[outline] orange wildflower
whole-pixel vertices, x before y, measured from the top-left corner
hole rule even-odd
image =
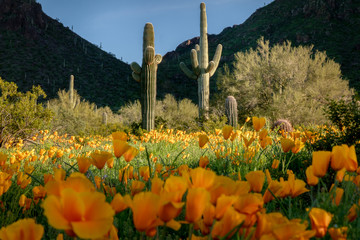
[[[44,214],[47,218],[50,225],[57,229],[65,230],[66,233],[70,236],[77,236],[81,238],[99,238],[105,235],[111,228],[113,221],[114,211],[110,205],[106,202],[104,194],[97,192],[77,192],[71,188],[66,188],[61,191],[60,197],[53,195],[48,196],[44,201],[42,205],[44,209]]]
[[[203,134],[199,135],[199,147],[202,148],[206,145],[207,142],[209,142],[209,139],[207,135],[206,134]]]
[[[116,140],[127,141],[128,137],[126,133],[121,131],[116,131],[118,132],[113,132],[112,135],[113,140]]]
[[[338,171],[337,170],[336,177],[334,178],[340,182],[342,182],[344,178],[344,176],[346,172],[346,168],[344,168],[342,169]]]
[[[293,140],[286,138],[282,138],[280,141],[282,149],[284,153],[289,152],[294,146],[295,148],[295,142]]]
[[[112,158],[112,154],[108,152],[104,151],[96,151],[92,153],[90,155],[92,159],[91,163],[99,169],[103,169],[107,161],[111,158]]]
[[[192,188],[188,190],[186,202],[186,220],[191,223],[194,223],[200,220],[205,209],[206,205],[210,200],[210,194],[203,188]]]
[[[36,224],[34,219],[21,219],[14,223],[5,227],[0,228],[0,239],[9,240],[27,239],[32,240],[40,240],[42,237],[44,233],[44,228],[41,224]]]
[[[118,158],[120,158],[128,149],[129,151],[130,146],[127,142],[119,139],[113,139],[113,145],[114,155]]]
[[[194,188],[201,187],[206,189],[210,189],[214,183],[214,182],[216,175],[213,171],[209,170],[205,170],[204,168],[198,167],[198,168],[190,170],[190,175],[192,182],[192,187],[196,187]]]
[[[270,166],[274,169],[277,169],[279,167],[280,161],[276,159],[274,159],[272,163],[272,166]]]
[[[227,235],[231,230],[245,221],[246,216],[236,211],[235,211],[233,207],[229,207],[231,208],[228,208],[223,217],[220,221],[218,221],[214,224],[213,229],[211,233],[212,238],[217,239],[219,239]],[[227,237],[230,238],[237,232],[234,231]]]
[[[130,147],[123,155],[126,162],[130,162],[139,152],[139,150],[134,147]]]
[[[330,161],[331,157],[331,152],[327,151],[315,151],[317,152],[313,152],[312,158],[313,174],[317,177],[322,177],[326,175]]]
[[[260,118],[256,117],[252,117],[252,121],[253,125],[255,131],[258,131],[265,126],[266,121],[264,117]]]
[[[307,181],[308,185],[313,186],[317,185],[319,181],[318,177],[316,177],[313,173],[313,167],[312,165],[310,166],[306,169],[306,173]]]
[[[333,240],[345,240],[347,239],[347,235],[348,227],[341,227],[339,228],[329,228],[328,231],[332,239]]]
[[[250,191],[259,192],[261,192],[265,179],[265,175],[263,171],[252,171],[245,175],[246,180],[249,182],[250,186]]]
[[[141,192],[142,192],[142,191],[145,187],[145,183],[140,181],[134,180],[133,182],[132,180],[131,191],[131,195],[133,196]]]
[[[334,146],[332,150],[331,167],[336,171],[341,169],[345,167],[347,171],[352,172],[356,171],[358,167],[358,164],[355,150],[355,146],[348,147],[348,146],[344,144],[340,146]]]
[[[199,167],[203,168],[207,168],[205,167],[209,164],[209,160],[207,156],[201,156],[199,162]]]
[[[79,172],[84,173],[86,173],[91,164],[92,159],[85,156],[81,156],[76,158],[79,169]]]
[[[131,199],[129,195],[125,195],[124,198],[120,193],[116,193],[114,197],[110,204],[113,209],[116,212],[114,213],[118,213],[128,208],[131,201]]]
[[[233,130],[233,127],[229,125],[225,125],[222,130],[223,136],[226,141],[229,137],[230,137]]]
[[[6,161],[7,161],[8,155],[2,152],[0,152],[0,167],[5,165]]]
[[[134,225],[137,230],[141,232],[145,232],[147,236],[154,236],[156,233],[156,227],[162,224],[161,220],[157,216],[158,211],[160,206],[160,197],[152,192],[142,192],[136,195],[135,195],[133,199],[130,203],[130,207],[133,213],[133,219]]]
[[[333,215],[322,209],[318,208],[312,208],[310,212],[309,211],[309,216],[311,223],[312,229],[316,231],[316,235],[315,236],[319,238],[324,237],[327,231],[327,229],[332,219],[332,217]]]

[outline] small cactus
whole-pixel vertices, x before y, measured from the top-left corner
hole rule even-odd
[[[74,96],[74,76],[72,75],[70,75],[69,91],[69,96],[70,104],[73,105],[75,101]]]
[[[158,54],[155,55],[154,40],[154,29],[152,23],[146,23],[144,28],[143,43],[143,55],[142,66],[141,66],[135,62],[131,63],[131,68],[133,71],[132,75],[135,80],[141,84],[141,100],[140,98],[142,117],[142,128],[150,131],[155,128],[155,115],[156,93],[156,86],[157,70],[158,64],[160,64],[162,60],[162,56]]]
[[[232,96],[228,96],[226,99],[225,104],[225,113],[228,120],[227,124],[230,125],[235,128],[237,127],[238,112],[237,111],[237,103],[236,99]]]
[[[107,124],[108,117],[106,112],[103,112],[102,117],[102,122],[104,125],[108,125]]]
[[[272,129],[275,130],[273,129],[278,129],[279,131],[283,130],[285,132],[292,132],[293,130],[293,128],[291,124],[288,120],[284,119],[279,119],[273,124]]]

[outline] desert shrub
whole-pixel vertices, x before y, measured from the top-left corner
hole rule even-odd
[[[196,105],[192,103],[189,99],[184,99],[178,102],[171,94],[167,94],[163,100],[157,100],[156,105],[155,113],[155,117],[156,127],[160,127],[161,125],[165,128],[169,128],[185,130],[191,130],[199,128],[196,121],[198,114],[198,110]],[[139,101],[132,102],[134,103],[129,103],[123,107],[118,111],[120,118],[121,123],[126,126],[133,126],[130,128],[136,128],[138,132],[139,125],[141,122],[141,106]]]
[[[356,151],[359,156],[360,152],[360,141],[359,143],[360,135],[360,107],[359,102],[354,100],[350,101],[338,100],[329,100],[328,105],[324,109],[325,114],[326,116],[336,128],[332,127],[328,127],[323,131],[322,131],[318,141],[313,144],[313,148],[316,150],[326,150],[331,151],[332,147],[337,145],[346,144],[349,146],[355,145]]]
[[[52,100],[47,103],[47,107],[54,113],[54,118],[52,122],[52,129],[57,131],[62,134],[65,133],[73,135],[99,134],[104,135],[111,133],[111,131],[122,129],[119,116],[113,113],[109,107],[103,107],[99,108],[93,103],[91,103],[81,98],[75,89],[74,94],[73,102],[70,98],[70,92],[63,90],[58,90],[58,98]],[[106,113],[107,119],[106,123],[103,120],[103,114]]]
[[[38,130],[47,127],[51,119],[52,115],[50,111],[42,106],[42,104],[38,103],[38,99],[42,97],[44,98],[47,96],[40,86],[33,86],[31,91],[27,91],[26,93],[18,92],[18,88],[16,84],[12,82],[7,82],[0,78],[0,89],[1,93],[0,100],[0,146],[2,146],[15,138],[27,138]]]
[[[341,78],[340,66],[332,60],[327,58],[324,52],[314,52],[312,46],[305,46],[293,47],[289,41],[270,47],[269,41],[260,38],[256,49],[252,49],[246,52],[239,52],[235,54],[235,59],[231,66],[225,66],[222,72],[217,76],[217,85],[219,92],[217,98],[219,101],[218,105],[222,105],[225,98],[230,95],[234,96],[238,102],[238,108],[239,118],[243,120],[247,116],[266,116],[272,121],[279,119],[287,119],[295,125],[302,124],[318,124],[326,122],[326,118],[323,113],[323,108],[326,104],[328,99],[350,99],[354,92],[348,88],[348,81]]]

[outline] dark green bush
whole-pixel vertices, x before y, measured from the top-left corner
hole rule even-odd
[[[37,103],[40,97],[46,97],[45,92],[38,85],[37,87],[33,86],[31,91],[27,91],[26,93],[18,92],[18,88],[16,84],[12,82],[7,82],[0,78],[0,89],[1,93],[0,100],[0,146],[2,146],[15,138],[27,138],[40,129],[47,128],[53,115],[50,110],[43,108],[42,104]]]

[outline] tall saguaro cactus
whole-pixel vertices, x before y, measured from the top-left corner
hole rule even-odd
[[[141,84],[141,101],[142,124],[142,128],[149,131],[155,128],[155,115],[156,93],[156,84],[157,70],[158,64],[160,64],[162,60],[162,56],[159,54],[155,55],[154,40],[154,29],[152,23],[146,23],[144,28],[143,41],[143,55],[142,64],[141,68],[136,62],[131,63],[132,74],[133,78]]]
[[[207,23],[206,8],[204,2],[199,5],[201,10],[200,15],[200,45],[196,44],[195,49],[192,49],[190,54],[192,67],[192,71],[182,62],[180,63],[180,67],[185,74],[190,78],[197,80],[198,84],[199,115],[200,118],[208,119],[210,87],[209,86],[209,80],[211,76],[213,76],[218,66],[221,57],[222,49],[222,45],[218,44],[213,60],[209,62],[208,57],[208,48],[207,27]]]

